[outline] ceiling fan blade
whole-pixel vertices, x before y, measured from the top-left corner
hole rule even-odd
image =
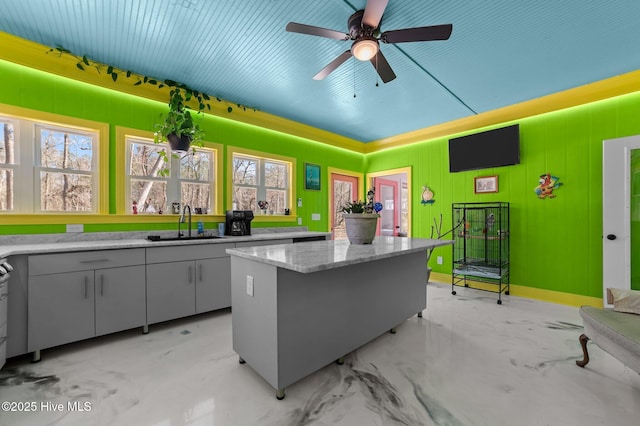
[[[388,62],[380,50],[370,61],[378,73],[384,83],[388,83],[396,78],[395,74]]]
[[[446,40],[450,37],[452,30],[452,24],[443,24],[445,25],[428,26],[389,31],[386,32],[381,35],[381,40],[386,43],[416,42],[418,41]]]
[[[388,3],[388,0],[367,0],[367,2],[362,20],[362,24],[368,26],[372,28],[378,28],[381,19]]]
[[[286,31],[323,37],[335,39],[340,40],[345,40],[349,39],[349,35],[341,32],[329,29],[313,26],[291,22],[289,22],[286,27]]]
[[[336,69],[352,56],[351,51],[347,50],[337,57],[320,71],[312,78],[315,80],[322,80],[325,78]]]

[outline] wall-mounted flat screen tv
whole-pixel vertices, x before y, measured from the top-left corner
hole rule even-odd
[[[519,164],[520,162],[519,125],[518,124],[452,139],[449,140],[449,154],[450,172],[456,172],[489,168]]]

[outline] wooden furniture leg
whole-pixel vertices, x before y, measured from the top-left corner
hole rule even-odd
[[[579,338],[580,343],[583,351],[583,360],[576,360],[576,364],[579,366],[584,368],[588,363],[589,361],[589,357],[587,347],[587,343],[589,339],[585,334],[582,334]]]

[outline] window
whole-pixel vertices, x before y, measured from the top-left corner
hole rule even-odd
[[[251,210],[255,212],[262,210],[266,213],[280,215],[285,215],[285,209],[290,209],[291,199],[291,173],[293,160],[267,158],[235,151],[232,155],[232,178],[233,184],[232,193],[232,206],[234,210]]]
[[[23,118],[0,116],[0,212],[12,213],[97,213],[100,209],[100,200],[99,149],[100,131],[70,126],[60,123]],[[75,119],[69,121],[81,121]]]
[[[147,139],[128,136],[126,140],[127,150],[127,191],[131,206],[127,213],[134,213],[143,214],[177,213],[180,205],[188,204],[195,213],[206,214],[215,213],[214,192],[215,160],[216,149],[198,148],[196,152],[191,152],[180,158],[174,158],[169,154],[170,162],[165,162],[160,151],[169,151],[168,144],[156,144]]]
[[[7,211],[12,212],[14,209],[14,181],[15,171],[17,168],[15,150],[16,150],[15,137],[15,123],[4,117],[0,122],[1,131],[0,138],[0,211]]]
[[[35,169],[40,182],[39,203],[41,211],[50,212],[54,211],[61,212],[90,212],[94,211],[93,197],[97,183],[95,155],[97,135],[93,133],[81,132],[59,127],[36,125],[36,156],[39,160]]]

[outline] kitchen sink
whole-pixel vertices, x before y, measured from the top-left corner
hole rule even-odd
[[[156,242],[169,241],[179,241],[198,240],[215,239],[224,238],[220,236],[209,235],[203,236],[194,236],[188,237],[190,236],[170,237],[163,237],[156,235],[150,235],[146,238],[150,241]]]

